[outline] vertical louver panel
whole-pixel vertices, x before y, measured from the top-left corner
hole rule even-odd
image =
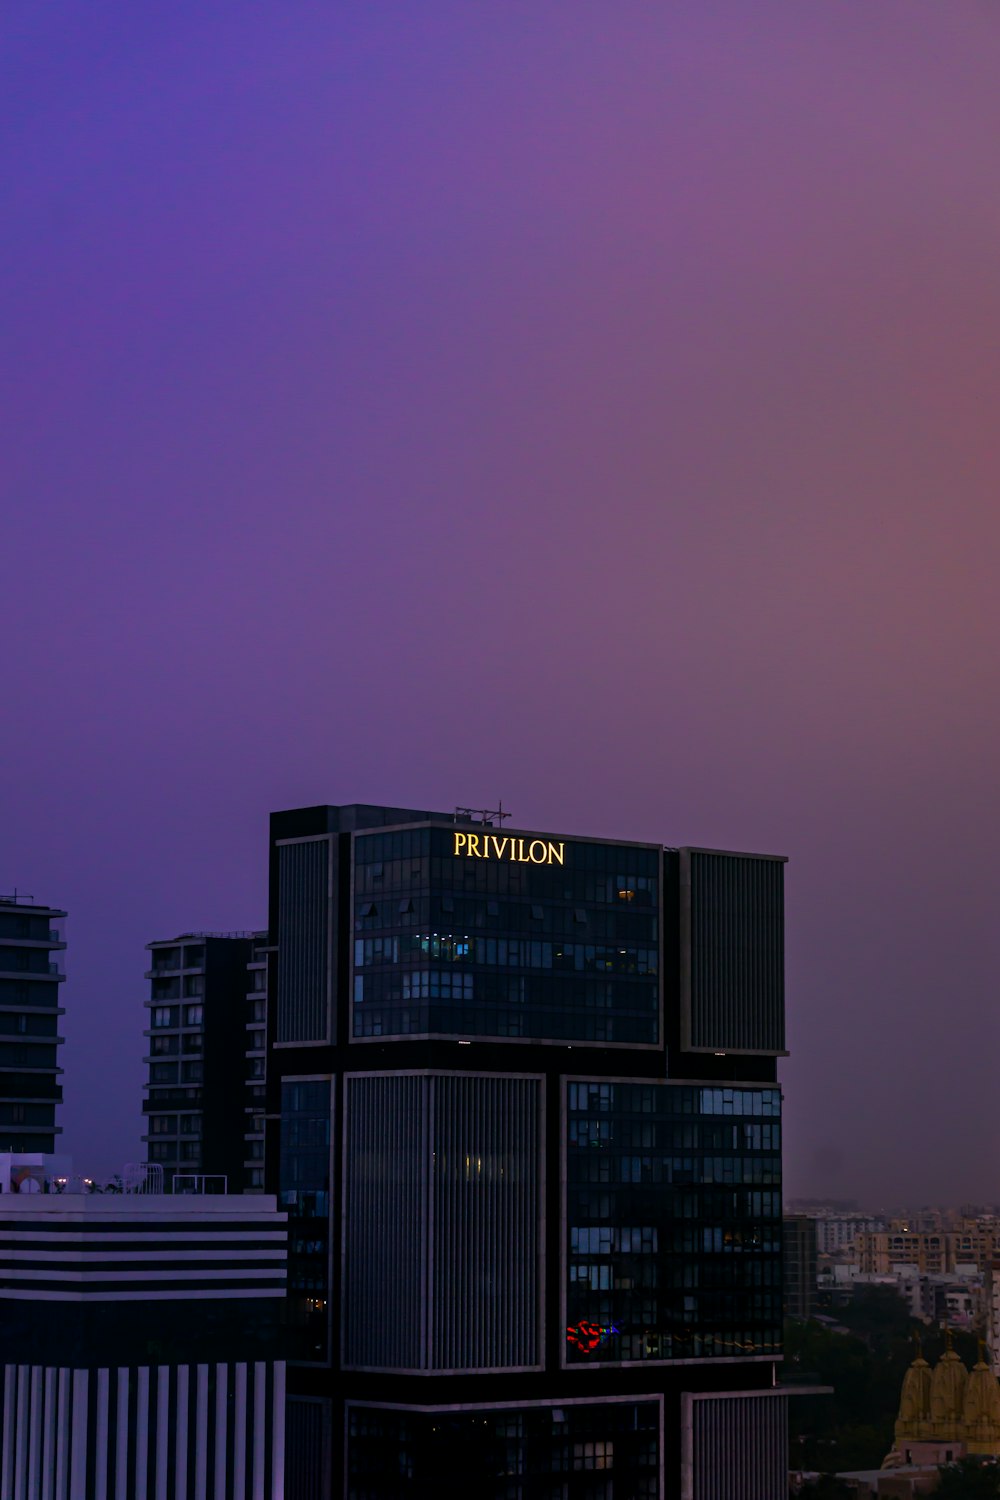
[[[696,1050],[776,1053],[784,1051],[784,956],[783,859],[685,849],[680,852],[681,900],[681,1045]]]
[[[431,1366],[436,1369],[498,1368],[535,1365],[538,1359],[539,1084],[532,1078],[442,1076],[429,1081],[433,1094],[433,1232]]]
[[[776,1500],[786,1500],[788,1489],[787,1397],[768,1392],[684,1398],[689,1421],[688,1436],[690,1459],[689,1480],[683,1500]]]
[[[288,1398],[286,1409],[286,1435],[284,1500],[327,1500],[331,1492],[331,1401],[323,1398],[293,1397]]]
[[[354,1367],[454,1370],[530,1367],[540,1363],[539,1229],[541,1210],[541,1087],[539,1079],[456,1075],[386,1076],[348,1078],[344,1312],[345,1362]]]
[[[427,1257],[427,1080],[416,1075],[347,1078],[347,1152],[345,1190],[345,1246],[344,1351],[346,1363],[354,1366],[384,1368],[424,1368],[422,1328],[426,1317]]]
[[[141,1500],[280,1500],[284,1492],[284,1365],[256,1362],[230,1364],[71,1369],[7,1365],[3,1370],[0,1389],[3,1407],[0,1471],[6,1500]]]
[[[278,1042],[327,1041],[333,1036],[331,982],[332,860],[331,840],[322,837],[279,846],[279,914],[276,1009]]]

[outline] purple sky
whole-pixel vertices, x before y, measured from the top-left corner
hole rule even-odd
[[[245,928],[265,920],[266,814],[275,807],[354,800],[511,806],[519,826],[787,853],[791,1061],[785,1064],[787,1191],[901,1199],[1000,1199],[996,1127],[998,888],[997,556],[1000,539],[1000,17],[994,4],[596,3],[232,3],[7,1],[0,19],[0,561],[5,621],[0,882],[69,908],[64,1130],[79,1165],[108,1169],[139,1152],[145,942],[188,928]]]

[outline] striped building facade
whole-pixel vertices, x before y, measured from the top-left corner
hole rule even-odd
[[[285,1217],[274,1211],[274,1200],[256,1196],[38,1194],[0,1198],[0,1341],[5,1361],[0,1377],[0,1494],[13,1500],[280,1500],[283,1495],[285,1378],[281,1330],[286,1278]]]

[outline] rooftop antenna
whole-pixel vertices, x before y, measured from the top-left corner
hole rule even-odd
[[[454,812],[454,821],[469,820],[488,827],[502,826],[503,821],[511,817],[511,813],[503,809],[502,800],[498,804],[497,809],[481,809],[456,806]]]

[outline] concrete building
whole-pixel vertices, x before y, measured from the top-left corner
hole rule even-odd
[[[888,1273],[897,1265],[913,1266],[921,1274],[943,1274],[951,1271],[954,1266],[954,1255],[950,1235],[943,1230],[928,1231],[898,1229],[861,1233],[856,1240],[858,1259],[862,1272]]]
[[[943,1226],[929,1230],[911,1229],[894,1223],[888,1230],[861,1233],[856,1240],[857,1257],[862,1270],[878,1273],[890,1272],[897,1265],[912,1265],[922,1274],[943,1275],[956,1273],[961,1266],[984,1272],[994,1258],[1000,1257],[1000,1225],[973,1222],[950,1227]]]
[[[224,1177],[230,1188],[262,1189],[262,1137],[266,992],[256,988],[267,961],[259,957],[267,934],[188,933],[171,940],[150,942],[148,1051],[144,1106],[148,1162],[161,1168],[168,1187],[176,1174]]]
[[[0,1372],[0,1493],[8,1500],[280,1500],[283,1494],[285,1381],[280,1332],[285,1288],[286,1220],[269,1197],[236,1195],[84,1194],[50,1191],[0,1196],[0,1342],[6,1362]]]
[[[818,1254],[835,1255],[853,1246],[860,1234],[885,1230],[885,1224],[876,1217],[857,1215],[839,1216],[827,1215],[813,1216],[816,1228]]]
[[[817,1283],[817,1221],[806,1215],[786,1214],[783,1219],[783,1259],[785,1316],[806,1321],[816,1309]]]
[[[57,1064],[58,1049],[62,1042],[58,1019],[64,1012],[59,1003],[59,988],[65,977],[55,956],[66,948],[59,925],[67,913],[17,894],[0,899],[0,1151],[52,1153],[61,1127],[56,1124],[56,1109],[62,1098],[61,1069]]]
[[[243,1191],[259,1192],[264,1190],[264,1169],[266,1084],[267,971],[269,950],[263,934],[252,940],[251,952],[247,967],[247,989],[245,1005],[244,1041],[243,1140]]]

